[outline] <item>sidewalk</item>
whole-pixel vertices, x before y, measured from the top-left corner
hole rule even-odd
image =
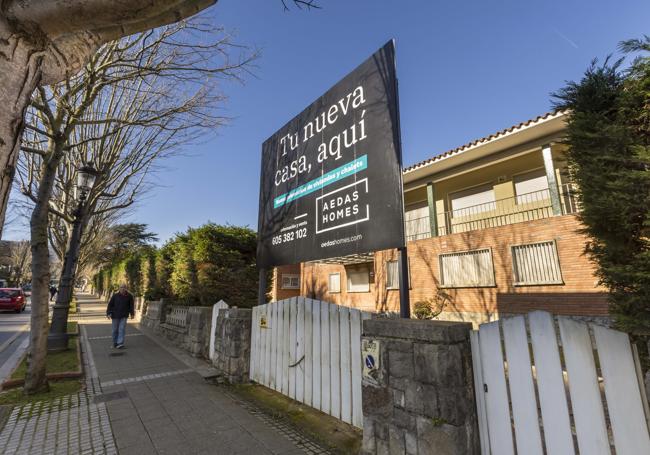
[[[88,360],[86,372],[88,388],[82,395],[87,398],[83,404],[90,414],[96,413],[99,419],[81,418],[89,424],[79,428],[85,439],[98,442],[90,444],[60,444],[71,439],[60,434],[58,439],[50,437],[48,431],[54,433],[71,430],[57,425],[44,428],[40,422],[53,418],[51,412],[32,417],[23,426],[31,436],[32,443],[10,446],[6,443],[3,452],[2,441],[8,426],[0,434],[0,453],[112,453],[144,455],[149,454],[260,454],[287,455],[327,453],[285,425],[270,418],[228,392],[227,388],[207,383],[197,371],[197,360],[192,358],[185,359],[177,352],[167,350],[161,342],[140,331],[134,323],[127,326],[126,349],[118,351],[113,350],[110,335],[110,322],[104,316],[105,303],[82,296],[79,300],[82,312],[78,318]]]

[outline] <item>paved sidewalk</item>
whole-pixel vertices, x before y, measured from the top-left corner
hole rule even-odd
[[[86,380],[86,388],[83,392],[50,402],[14,408],[5,427],[0,430],[0,454],[138,454],[233,454],[270,455],[327,454],[326,450],[306,439],[281,420],[275,419],[229,393],[227,388],[207,383],[197,371],[209,369],[207,364],[168,346],[163,342],[140,331],[135,323],[127,325],[126,350],[112,350],[110,322],[104,317],[105,303],[87,296],[80,296],[81,314],[73,318],[80,322]]]
[[[289,455],[327,453],[286,428],[279,428],[254,409],[229,394],[225,388],[209,384],[192,368],[192,362],[184,363],[131,323],[127,326],[126,349],[114,352],[111,345],[109,320],[102,323],[88,317],[84,323],[84,335],[88,340],[93,359],[89,373],[99,379],[102,394],[94,398],[106,403],[113,433],[120,454],[263,454]],[[92,304],[82,301],[82,307],[88,312]],[[103,305],[97,305],[96,311],[105,311]]]

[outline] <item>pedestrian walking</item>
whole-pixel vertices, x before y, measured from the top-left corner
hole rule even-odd
[[[50,297],[50,301],[53,301],[56,294],[57,294],[58,290],[55,285],[50,285],[49,289]]]
[[[112,332],[113,348],[124,349],[124,342],[126,325],[128,316],[134,318],[134,297],[129,293],[125,284],[121,284],[118,292],[114,294],[109,301],[106,312],[107,318],[112,319]]]

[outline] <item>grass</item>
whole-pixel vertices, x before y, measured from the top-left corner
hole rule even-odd
[[[259,385],[237,385],[232,387],[236,393],[245,399],[254,403],[271,415],[285,417],[302,432],[325,445],[329,446],[334,453],[348,454],[353,453],[360,453],[362,438],[361,430],[351,426],[319,411]]]
[[[74,334],[78,333],[78,322],[74,321],[68,321],[67,324],[67,333],[70,334]]]
[[[78,393],[81,389],[82,385],[80,380],[76,379],[71,380],[49,381],[50,391],[30,395],[24,395],[22,387],[10,389],[7,391],[0,393],[0,405],[22,405],[35,402],[44,401],[48,401],[63,396]]]
[[[60,373],[64,372],[77,371],[80,369],[79,360],[77,353],[77,338],[70,338],[68,341],[68,350],[57,352],[48,352],[46,359],[46,373]],[[11,375],[11,379],[24,379],[27,367],[26,364],[26,357],[21,362]]]

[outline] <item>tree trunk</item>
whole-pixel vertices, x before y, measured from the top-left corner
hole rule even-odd
[[[38,194],[38,201],[35,205],[31,218],[32,281],[30,346],[27,358],[27,370],[24,388],[24,394],[30,394],[49,389],[46,376],[45,360],[47,352],[48,317],[49,303],[50,259],[48,243],[48,205],[55,179],[55,171],[63,156],[62,147],[58,145],[51,156],[47,158],[44,164],[47,168],[39,185]]]
[[[21,33],[14,32],[4,19],[0,17],[0,78],[2,82],[0,86],[0,139],[0,237],[1,239],[7,204],[10,192],[20,145],[20,140],[24,124],[24,116],[32,93],[39,83],[41,78],[41,69],[43,54]]]

